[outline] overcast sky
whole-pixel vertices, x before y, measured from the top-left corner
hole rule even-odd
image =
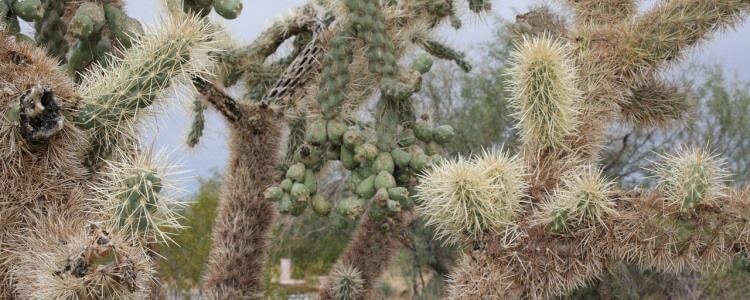
[[[168,113],[166,118],[160,118],[153,134],[148,136],[159,136],[154,143],[154,147],[172,152],[174,156],[179,157],[185,169],[196,178],[210,176],[213,171],[221,172],[226,162],[227,154],[227,133],[223,122],[215,112],[209,112],[205,132],[200,144],[194,151],[184,146],[184,141],[190,122],[189,113],[184,109],[177,109]],[[720,33],[709,43],[694,51],[687,61],[705,64],[721,64],[729,74],[735,74],[739,80],[750,80],[750,24],[746,24],[730,32]],[[272,1],[260,0],[251,1],[247,0],[241,15],[237,20],[225,21],[212,14],[213,19],[224,23],[236,39],[244,43],[252,41],[273,19],[308,1],[298,0],[276,0]],[[441,31],[441,39],[461,50],[474,54],[478,45],[492,38],[493,18],[480,19],[473,16],[466,16],[462,30],[457,31],[447,28]],[[507,20],[513,20],[516,14],[526,12],[528,8],[546,2],[530,0],[493,0],[493,14]],[[146,23],[151,23],[160,9],[159,0],[126,0],[128,14]],[[185,182],[184,188],[192,193],[198,188],[195,180]],[[644,10],[655,1],[644,1]]]

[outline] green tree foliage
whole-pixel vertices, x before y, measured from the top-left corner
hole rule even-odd
[[[184,291],[197,287],[206,267],[206,262],[211,245],[212,224],[216,214],[216,208],[219,195],[220,182],[216,179],[206,179],[200,181],[200,189],[191,201],[192,203],[181,212],[186,229],[178,231],[172,238],[177,245],[161,246],[158,252],[165,258],[160,261],[160,271],[163,281],[177,290]]]

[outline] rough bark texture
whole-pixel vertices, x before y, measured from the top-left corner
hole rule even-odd
[[[278,121],[280,117],[269,109],[250,104],[240,104],[242,117],[231,123],[230,159],[225,178],[213,233],[213,246],[211,250],[204,285],[211,296],[220,299],[253,299],[262,297],[262,288],[263,270],[266,257],[268,234],[276,214],[272,204],[263,198],[262,192],[277,181],[279,176],[278,165],[279,159],[277,150],[281,144],[281,129]]]
[[[409,226],[415,216],[407,212],[402,212],[393,218],[384,220],[379,222],[372,220],[368,217],[364,217],[344,252],[339,258],[338,264],[344,264],[355,268],[359,271],[364,284],[362,290],[364,294],[358,295],[358,299],[373,299],[373,287],[377,280],[388,266],[391,256],[399,245],[399,241],[409,233]],[[320,299],[335,299],[333,294],[335,282],[328,280],[320,291]]]

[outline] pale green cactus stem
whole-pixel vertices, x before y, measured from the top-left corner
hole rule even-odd
[[[136,173],[125,179],[122,197],[122,205],[115,211],[120,220],[119,225],[126,228],[127,224],[131,224],[131,230],[139,231],[143,231],[147,230],[150,222],[147,218],[156,211],[158,203],[158,195],[162,188],[161,179],[153,170],[136,170]]]
[[[198,74],[205,73],[211,61],[209,53],[215,49],[214,29],[210,27],[206,21],[194,16],[184,16],[184,19],[173,19],[153,34],[141,36],[139,41],[131,48],[125,51],[122,59],[115,59],[107,64],[108,68],[95,70],[86,75],[82,84],[82,96],[84,100],[77,118],[79,127],[93,131],[92,147],[87,152],[87,166],[96,169],[101,159],[108,157],[114,148],[122,146],[121,141],[126,138],[137,117],[146,113],[146,108],[152,105],[174,79],[189,79],[189,74]]]

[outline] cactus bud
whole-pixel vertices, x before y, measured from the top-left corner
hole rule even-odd
[[[310,192],[304,184],[300,183],[294,183],[291,190],[290,195],[291,193],[292,198],[299,202],[304,202],[308,201],[310,194]]]
[[[409,166],[415,170],[420,171],[424,169],[430,162],[431,161],[430,157],[423,153],[418,153],[417,155],[413,156],[411,161],[410,162]]]
[[[227,19],[234,19],[238,17],[242,10],[243,5],[241,0],[214,0],[213,3],[214,10],[221,16]]]
[[[310,205],[312,208],[314,213],[318,215],[319,216],[328,216],[332,208],[332,204],[326,199],[322,196],[318,194],[314,196],[313,196],[310,201],[311,201]]]
[[[30,22],[36,21],[42,17],[42,4],[40,0],[16,0],[12,1],[13,5],[13,12],[25,21]],[[5,17],[5,14],[0,17]]]
[[[375,193],[375,188],[374,184],[375,180],[375,176],[371,175],[365,179],[360,182],[355,191],[356,194],[363,198],[368,199],[374,195]]]
[[[377,156],[379,152],[377,147],[374,145],[369,143],[365,143],[355,147],[355,151],[354,157],[357,161],[361,162],[374,160]]]
[[[284,194],[284,192],[282,188],[278,186],[274,186],[270,187],[264,191],[264,197],[266,200],[273,201],[279,201],[282,197]]]
[[[410,153],[402,149],[398,148],[395,149],[391,151],[391,156],[393,160],[394,164],[400,168],[404,168],[407,167],[412,157]]]
[[[395,168],[393,159],[390,153],[386,152],[380,152],[373,163],[373,171],[376,172],[385,171],[389,173],[393,173]]]
[[[336,207],[337,213],[341,215],[350,219],[354,220],[361,216],[364,211],[365,207],[365,200],[361,198],[355,196],[351,196],[340,201]]]
[[[282,181],[281,180],[280,186],[284,192],[288,193],[289,192],[290,192],[294,182],[291,179],[287,178]]]
[[[346,147],[341,147],[340,150],[340,160],[342,164],[343,167],[349,170],[352,170],[358,166],[359,164],[354,158],[354,153],[353,151]]]
[[[399,141],[399,145],[406,147],[413,145],[416,141],[416,137],[413,130],[411,129],[406,129],[401,132],[401,133]]]
[[[304,182],[305,172],[306,169],[304,164],[302,163],[297,163],[291,166],[290,166],[286,173],[286,177],[296,182]]]
[[[387,206],[389,210],[390,211],[396,213],[401,211],[401,205],[399,201],[391,200],[387,200]]]
[[[379,206],[384,207],[387,205],[387,201],[389,200],[389,196],[388,191],[386,188],[382,188],[378,189],[373,198],[374,202]]]
[[[317,146],[321,145],[325,143],[327,139],[326,120],[322,119],[318,119],[309,124],[307,128],[306,135],[306,141],[311,144]]]
[[[437,142],[433,141],[427,143],[425,149],[425,153],[430,156],[438,154],[442,152],[442,147]]]
[[[442,145],[448,143],[452,140],[455,135],[454,129],[449,125],[443,125],[436,127],[433,132],[434,141]]]
[[[411,68],[415,70],[422,74],[429,72],[433,64],[433,61],[430,55],[424,54],[423,54],[419,56],[412,62]]]
[[[327,133],[327,137],[330,142],[335,145],[341,145],[343,136],[347,129],[346,125],[336,120],[329,120],[327,123],[327,127],[326,129]]]
[[[374,187],[377,189],[386,188],[392,188],[396,186],[396,182],[395,179],[392,174],[385,171],[380,171],[375,178],[374,183]]]
[[[97,3],[91,2],[85,2],[80,5],[75,14],[71,19],[68,29],[69,32],[74,36],[81,39],[86,38],[95,32],[98,32],[103,26],[105,22],[104,8]]]
[[[306,169],[303,183],[308,190],[311,194],[315,194],[317,191],[317,179],[312,169]]]
[[[409,193],[407,188],[403,187],[392,187],[394,188],[389,188],[388,191],[389,198],[400,202],[404,202],[408,197],[409,199]]]
[[[431,126],[425,122],[419,122],[415,125],[414,129],[414,133],[417,139],[418,139],[426,143],[432,141],[433,137],[433,130]]]
[[[343,141],[344,145],[352,149],[356,148],[355,147],[364,143],[364,137],[363,137],[361,132],[358,128],[354,127],[350,127],[344,134],[343,137]]]
[[[287,213],[291,210],[293,203],[292,199],[290,194],[286,193],[281,197],[281,198],[278,203],[277,207],[280,213],[286,214]]]

